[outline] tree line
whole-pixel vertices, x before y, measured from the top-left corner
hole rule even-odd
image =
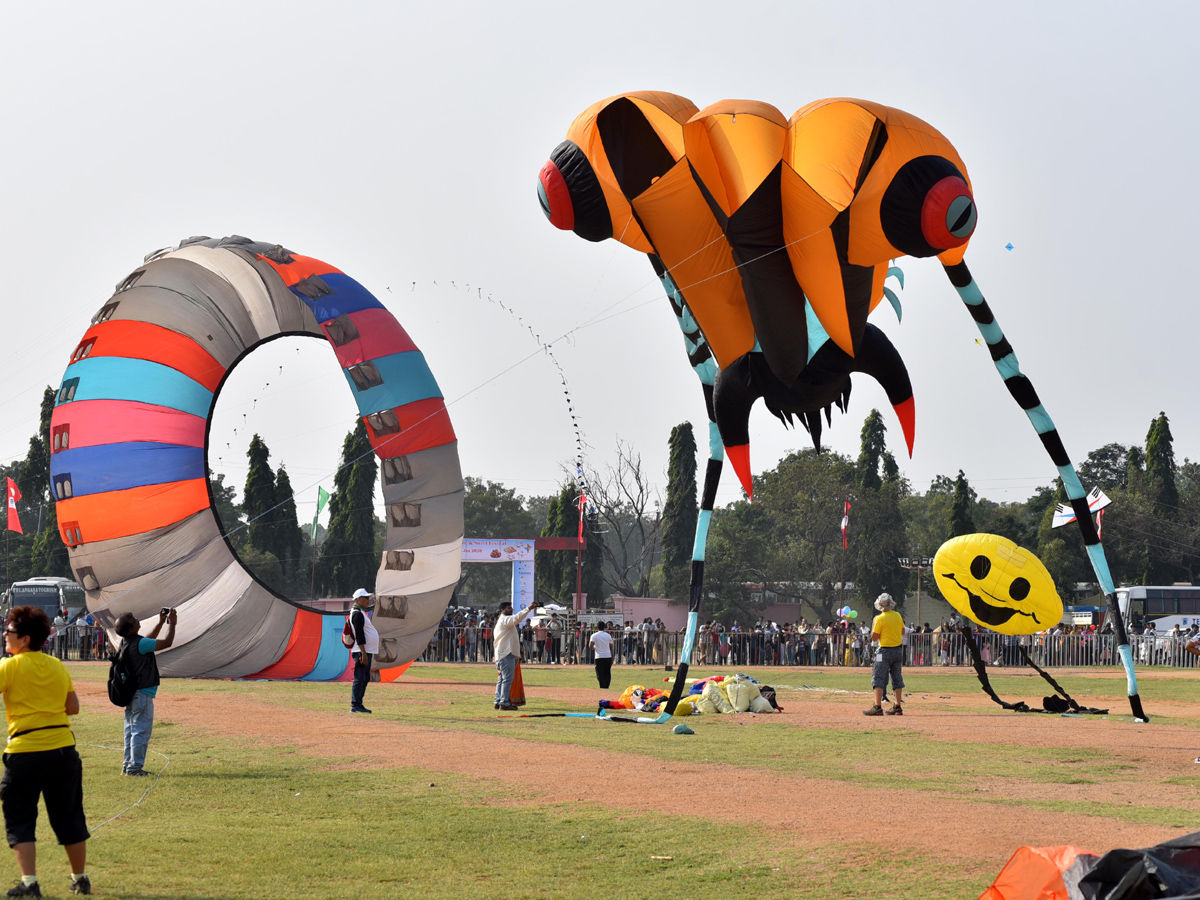
[[[1077,528],[1051,529],[1055,505],[1066,501],[1061,481],[1037,489],[1024,502],[1000,503],[978,496],[963,471],[936,477],[925,492],[915,491],[889,450],[883,417],[873,409],[862,425],[857,459],[827,450],[796,451],[754,479],[754,503],[740,500],[713,511],[706,565],[706,615],[727,620],[756,613],[772,601],[803,601],[828,620],[844,598],[868,602],[883,590],[900,599],[915,588],[915,573],[901,568],[899,557],[932,554],[949,537],[978,531],[1000,534],[1037,553],[1050,570],[1065,601],[1095,584]],[[349,595],[358,587],[374,588],[386,528],[375,512],[378,465],[361,418],[345,437],[329,503],[329,525],[313,535],[299,521],[287,467],[271,468],[269,448],[257,433],[247,449],[249,468],[240,499],[223,474],[208,477],[214,508],[231,547],[258,578],[289,599]],[[697,516],[697,443],[690,423],[672,429],[665,498],[660,496],[634,448],[618,443],[615,463],[591,477],[581,527],[587,542],[582,568],[583,589],[593,607],[613,593],[687,600],[693,539]],[[1162,412],[1151,423],[1143,445],[1108,444],[1090,452],[1078,468],[1085,488],[1099,487],[1113,500],[1103,519],[1102,538],[1116,584],[1195,583],[1200,574],[1200,462],[1176,462],[1168,417]],[[56,392],[47,387],[42,399],[39,427],[24,458],[0,467],[0,475],[13,477],[23,498],[16,505],[26,533],[8,533],[7,583],[38,575],[72,575],[58,529],[50,476],[50,423]],[[479,538],[575,537],[581,530],[580,485],[567,476],[557,494],[524,497],[502,483],[466,477],[464,497],[465,535]],[[577,586],[577,554],[562,551],[537,554],[535,585],[540,600],[568,603]],[[453,603],[482,606],[508,597],[512,576],[507,566],[465,565]],[[844,551],[840,525],[846,501],[852,506]],[[922,587],[938,595],[931,578]]]

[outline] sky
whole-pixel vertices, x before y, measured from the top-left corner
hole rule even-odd
[[[614,463],[619,441],[639,454],[650,479],[663,489],[671,427],[691,420],[704,446],[706,412],[673,316],[646,257],[613,241],[593,245],[547,223],[536,200],[536,175],[576,115],[598,99],[631,90],[663,90],[689,97],[699,108],[728,97],[767,101],[787,115],[813,99],[848,95],[899,107],[931,123],[954,143],[970,172],[980,217],[966,260],[1076,462],[1106,442],[1141,443],[1159,410],[1170,416],[1177,458],[1200,454],[1200,414],[1194,401],[1197,307],[1186,278],[1198,234],[1195,110],[1200,104],[1194,47],[1200,8],[1191,4],[1039,3],[858,3],[760,3],[740,8],[728,3],[289,3],[18,5],[6,10],[6,46],[0,56],[1,245],[6,273],[5,351],[0,357],[0,460],[24,457],[44,386],[56,386],[90,318],[145,254],[193,235],[245,235],[326,260],[356,278],[389,307],[423,351],[450,407],[465,475],[501,482],[525,496],[554,493],[576,449],[562,378],[596,472]],[[824,431],[825,446],[856,456],[862,421],[874,406],[884,411],[890,446],[916,491],[961,469],[981,496],[1019,502],[1057,474],[1024,416],[1008,396],[970,319],[935,260],[903,259],[902,324],[885,302],[872,315],[907,361],[917,403],[916,445],[910,460],[881,387],[856,377],[849,412]],[[325,342],[290,337],[259,348],[231,373],[215,410],[208,464],[235,486],[245,481],[248,438],[257,431],[290,473],[301,517],[312,514],[319,482],[329,488],[356,407]],[[787,430],[759,404],[751,420],[752,468],[757,474],[810,443],[805,431]],[[728,471],[717,504],[741,497]]]

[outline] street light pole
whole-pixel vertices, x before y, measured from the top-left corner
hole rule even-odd
[[[932,558],[923,558],[920,554],[919,545],[913,557],[902,557],[898,558],[899,565],[906,570],[916,569],[918,578],[917,589],[917,621],[919,626],[921,618],[920,606],[921,602],[921,575],[923,570],[931,570],[933,562]]]

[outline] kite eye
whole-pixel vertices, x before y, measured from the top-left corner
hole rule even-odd
[[[1023,577],[1019,577],[1014,580],[1009,589],[1009,595],[1015,601],[1022,601],[1029,595],[1031,588],[1030,582]]]
[[[970,567],[970,571],[973,577],[977,580],[981,580],[986,577],[991,567],[991,563],[987,556],[979,555],[972,560]]]
[[[963,179],[955,175],[946,177],[937,182],[926,195],[921,211],[921,228],[926,241],[936,249],[949,249],[964,244],[974,231],[977,220],[977,211],[969,187]]]
[[[595,242],[607,239],[613,236],[612,220],[603,190],[592,166],[583,150],[572,141],[564,141],[557,147],[539,173],[538,196],[543,212],[555,227],[573,232],[584,239]]]
[[[977,210],[968,184],[955,165],[942,156],[930,155],[910,159],[894,175],[880,203],[880,218],[885,235],[892,246],[904,253],[916,257],[928,257],[965,244],[976,228]]]

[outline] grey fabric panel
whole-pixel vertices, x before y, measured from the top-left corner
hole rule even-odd
[[[394,637],[407,635],[424,631],[432,625],[436,625],[440,622],[457,585],[453,584],[446,587],[420,594],[408,595],[408,612],[404,618],[391,618],[383,615],[380,600],[376,599],[376,612],[371,618],[380,634]]]
[[[413,661],[421,654],[428,645],[437,628],[436,624],[419,633],[405,636],[399,636],[392,638],[384,638],[381,632],[381,654],[386,658],[374,661],[373,668],[386,668],[402,665]]]
[[[233,677],[258,671],[279,658],[286,648],[296,611],[294,607],[276,599],[256,583],[251,583],[218,621],[204,629],[203,633],[182,645],[157,654],[161,674],[171,677]]]
[[[205,673],[205,678],[238,678],[255,673],[278,661],[286,650],[299,609],[274,597],[267,613],[258,626],[256,633],[249,643],[244,655]],[[262,590],[255,584],[256,589]]]
[[[87,592],[88,609],[94,612],[111,604],[123,612],[130,609],[141,619],[165,605],[175,605],[195,594],[232,561],[232,556],[221,536],[212,510],[205,509],[177,523],[137,535],[81,545],[68,550],[75,578],[82,582],[81,569],[91,568],[101,588]],[[133,587],[148,582],[147,587],[124,598],[119,596]],[[186,563],[175,564],[184,557],[191,557]]]
[[[412,479],[389,485],[384,480],[385,459],[380,461],[380,477],[383,482],[383,493],[386,504],[414,500],[463,491],[463,482],[456,442],[396,458],[411,473]]]
[[[259,273],[240,255],[224,249],[216,249],[203,246],[187,246],[173,252],[169,258],[193,262],[228,283],[251,319],[256,334],[260,340],[280,333],[280,328],[269,293]]]
[[[215,273],[191,261],[170,257],[157,260],[147,265],[136,287],[157,287],[174,292],[176,299],[173,305],[198,305],[212,309],[222,325],[224,331],[246,348],[255,344],[261,338],[247,311],[230,283]]]
[[[248,262],[259,274],[270,295],[281,331],[286,332],[307,332],[325,340],[325,336],[308,305],[285,285],[278,273],[268,262],[258,259],[253,253],[241,248],[230,248]]]
[[[390,505],[385,508],[385,550],[409,549],[447,543],[453,539],[463,537],[464,529],[463,508],[464,492],[456,493]],[[412,521],[412,512],[419,512],[419,525],[396,525],[397,521]]]
[[[237,335],[227,330],[225,324],[209,304],[183,302],[179,295],[160,288],[135,286],[111,298],[110,302],[119,302],[118,306],[111,318],[151,323],[190,337],[194,340],[227,369],[246,348]]]

